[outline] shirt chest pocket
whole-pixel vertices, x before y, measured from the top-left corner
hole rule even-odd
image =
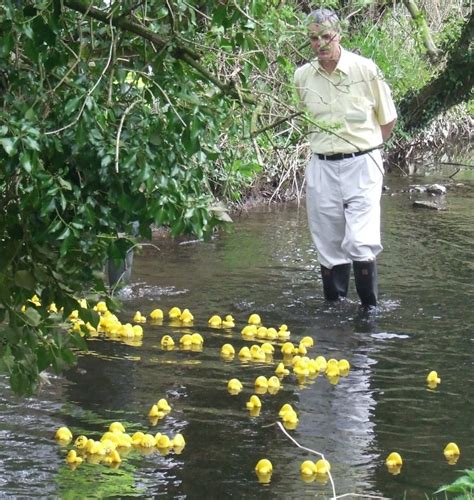
[[[370,100],[361,96],[355,96],[347,95],[339,100],[340,110],[342,116],[346,122],[355,123],[361,123],[366,121],[372,112],[372,105]]]

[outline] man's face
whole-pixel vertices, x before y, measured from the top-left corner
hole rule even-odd
[[[320,62],[321,61],[338,60],[340,52],[340,36],[337,31],[329,26],[322,24],[311,23],[308,27],[311,44],[314,53]]]

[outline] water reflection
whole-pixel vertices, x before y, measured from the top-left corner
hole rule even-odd
[[[122,322],[130,322],[137,310],[147,315],[158,306],[166,312],[173,306],[190,309],[195,318],[191,328],[168,322],[143,323],[144,337],[136,346],[101,337],[88,341],[91,350],[65,378],[55,379],[35,398],[16,400],[3,388],[0,403],[0,489],[11,496],[88,494],[209,498],[236,496],[244,498],[327,498],[331,491],[330,483],[302,481],[299,468],[303,460],[316,458],[293,445],[275,425],[282,404],[290,403],[298,414],[298,424],[290,433],[303,446],[323,452],[331,464],[338,494],[353,492],[399,498],[422,498],[456,477],[456,470],[473,465],[474,453],[471,425],[474,341],[472,337],[473,299],[472,233],[473,189],[448,194],[448,212],[413,211],[409,194],[383,196],[384,251],[380,258],[381,306],[376,316],[360,316],[353,284],[348,301],[330,307],[323,302],[313,246],[309,238],[304,209],[295,207],[265,208],[239,218],[232,233],[193,246],[161,241],[159,259],[154,248],[147,247],[137,256],[131,285],[121,292],[125,308],[119,315]],[[263,407],[252,417],[245,404],[255,392],[255,379],[262,375],[269,378],[283,357],[280,351],[283,340],[274,341],[273,359],[242,359],[240,349],[262,343],[266,339],[244,338],[240,332],[252,312],[258,312],[267,328],[288,324],[294,343],[308,335],[317,342],[308,352],[311,357],[346,358],[352,364],[348,376],[330,381],[323,375],[298,379],[293,373],[283,378],[280,391],[259,395]],[[61,424],[96,439],[115,419],[123,422],[128,431],[185,435],[186,445],[180,454],[130,452],[118,470],[95,464],[82,464],[72,472],[63,461],[67,450],[58,448],[52,436]],[[264,456],[274,463],[270,482],[261,484],[255,474],[255,464]],[[151,405],[166,397],[173,411],[156,422],[147,418]],[[398,451],[405,461],[400,473],[392,477],[383,463],[390,451]],[[443,455],[444,448],[451,440],[459,444],[462,452],[455,467],[449,465]],[[236,328],[213,328],[207,324],[212,314],[234,316]],[[199,332],[205,340],[201,349],[186,349],[179,339]],[[432,369],[439,373],[442,381],[434,390],[426,386],[426,376]],[[228,394],[227,382],[236,377],[244,384],[241,393]],[[232,344],[236,356],[222,360],[222,345]],[[166,334],[174,340],[173,349],[164,349],[160,343]],[[404,182],[393,180],[392,193]],[[44,459],[35,459],[32,449]]]

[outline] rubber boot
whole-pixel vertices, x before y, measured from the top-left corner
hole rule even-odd
[[[351,263],[337,265],[330,269],[321,265],[321,273],[323,284],[323,288],[324,296],[326,300],[334,301],[347,296],[348,287],[351,269]]]
[[[361,301],[361,305],[365,308],[375,307],[377,304],[378,289],[377,282],[377,273],[376,262],[375,261],[368,261],[362,262],[354,261],[353,264],[355,283],[357,292]]]

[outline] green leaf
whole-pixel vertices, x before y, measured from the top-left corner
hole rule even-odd
[[[1,138],[0,140],[0,144],[1,144],[5,151],[9,156],[13,156],[16,152],[15,143],[16,145],[16,139],[12,138]]]
[[[31,307],[27,307],[26,311],[25,311],[24,315],[28,324],[34,327],[37,327],[40,323],[42,318],[41,317],[40,313],[35,309]]]
[[[33,276],[30,271],[24,270],[18,270],[15,274],[15,284],[20,287],[29,290],[34,290],[35,284],[36,286],[35,280]]]
[[[68,100],[64,107],[64,111],[66,115],[70,115],[71,114],[78,109],[79,105],[79,104],[82,100],[82,97],[75,97],[69,100]]]
[[[14,40],[13,33],[11,30],[10,32],[6,32],[6,34],[0,38],[0,57],[7,57],[13,49],[14,47]]]
[[[27,151],[24,151],[20,156],[20,163],[22,167],[27,173],[31,173],[32,169],[31,157]]]

